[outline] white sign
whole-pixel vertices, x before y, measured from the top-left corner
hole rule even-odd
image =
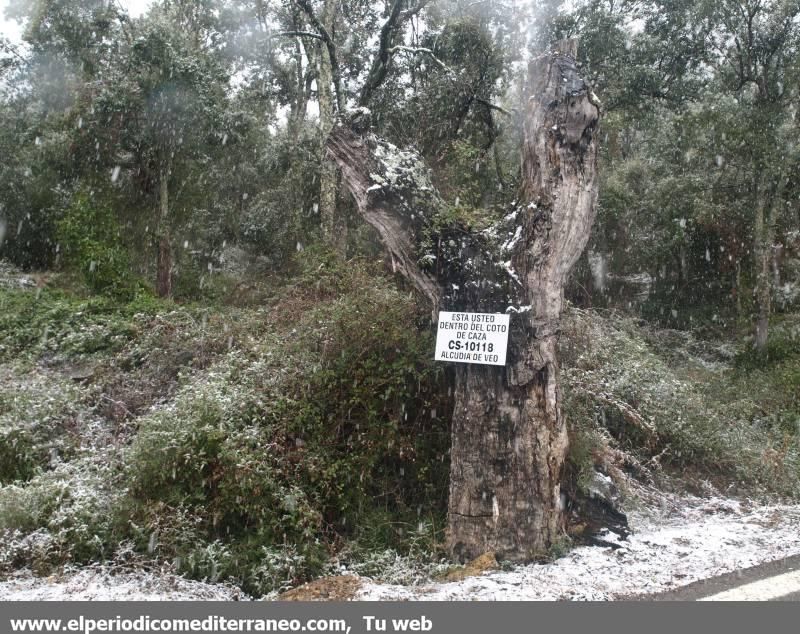
[[[439,312],[438,327],[435,352],[435,361],[444,361],[498,365],[505,365],[510,315],[504,314],[449,312]]]

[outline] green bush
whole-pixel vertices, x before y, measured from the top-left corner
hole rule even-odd
[[[135,333],[130,318],[141,305],[120,306],[109,298],[99,297],[84,299],[55,290],[41,289],[37,292],[26,290],[0,290],[0,360],[14,360],[25,354],[70,357],[119,350]]]
[[[82,299],[55,291],[3,291],[0,298],[8,309],[0,317],[9,327],[0,333],[5,359],[48,360],[54,376],[85,359],[94,370],[86,385],[64,378],[51,384],[66,392],[52,414],[32,408],[49,433],[6,444],[15,483],[0,492],[9,561],[27,562],[42,570],[65,562],[110,558],[119,543],[132,543],[141,556],[174,563],[180,572],[201,579],[234,579],[256,595],[283,589],[322,571],[344,544],[352,544],[347,560],[354,565],[371,561],[375,551],[419,560],[441,540],[447,490],[448,402],[443,373],[429,358],[432,344],[427,315],[420,315],[411,296],[376,274],[381,265],[356,261],[343,264],[326,252],[309,249],[299,261],[289,285],[273,290],[274,307],[254,309],[181,307],[141,297],[123,306],[109,298]],[[82,476],[89,455],[59,450],[58,460],[49,465],[53,443],[76,437],[60,423],[84,409],[89,416],[106,416],[123,448],[121,473],[111,472],[119,456],[103,455],[109,466],[102,478]],[[28,396],[9,394],[17,409],[0,404],[15,419]],[[99,391],[114,402],[94,401]],[[101,502],[111,486],[118,493]],[[125,418],[137,414],[135,429]]]
[[[28,480],[57,460],[69,459],[73,456],[79,441],[75,433],[75,423],[80,400],[82,395],[80,390],[59,377],[46,372],[37,372],[30,370],[23,375],[9,368],[5,368],[3,385],[0,389],[0,484]]]
[[[29,434],[19,429],[13,429],[6,432],[0,433],[0,483],[8,483],[20,480],[29,480],[34,474],[41,458],[37,449]]]
[[[115,488],[109,466],[96,461],[82,459],[59,465],[58,469],[38,475],[23,486],[17,485],[0,486],[0,535],[4,536],[0,550],[0,569],[15,564],[31,564],[40,570],[55,565],[105,560],[113,553],[116,543],[113,533],[113,512],[119,494]],[[36,535],[35,547],[31,552],[30,535]]]
[[[128,301],[134,297],[139,285],[132,273],[130,260],[120,238],[120,228],[115,216],[110,208],[94,200],[91,194],[80,192],[73,197],[72,203],[58,223],[56,234],[66,263],[81,272],[87,285],[92,292],[111,296],[119,300]]]
[[[764,369],[786,362],[800,362],[800,337],[796,331],[782,328],[774,320],[770,331],[765,350],[761,354],[751,345],[746,346],[735,358],[736,366],[745,371]]]
[[[398,548],[409,548],[410,527],[431,516],[442,518],[446,496],[448,429],[437,413],[443,411],[441,375],[430,359],[431,335],[418,329],[416,308],[409,296],[370,276],[359,263],[340,267],[331,261],[302,276],[274,310],[260,317],[272,326],[244,350],[232,349],[205,372],[184,383],[172,406],[142,418],[138,434],[125,462],[129,494],[123,515],[131,517],[130,532],[141,550],[153,550],[153,534],[157,534],[157,555],[180,561],[183,572],[202,578],[233,578],[256,594],[276,590],[320,572],[342,537]],[[376,524],[373,519],[381,514],[392,520]],[[326,283],[336,277],[335,291]]]

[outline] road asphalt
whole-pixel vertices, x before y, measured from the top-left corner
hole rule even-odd
[[[800,601],[800,556],[793,556],[760,565],[692,583],[677,589],[659,594],[646,594],[624,597],[620,600],[659,601]]]

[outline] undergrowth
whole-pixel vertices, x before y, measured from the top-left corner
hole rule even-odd
[[[572,460],[579,478],[585,483],[595,465],[664,484],[664,476],[677,476],[690,485],[702,479],[726,490],[743,494],[795,496],[800,488],[800,413],[796,396],[800,391],[800,357],[792,356],[754,367],[735,363],[736,352],[726,346],[698,340],[690,332],[655,329],[619,313],[605,314],[571,308],[566,321],[562,347],[565,411],[572,426]]]
[[[114,306],[99,298],[83,299],[55,291],[14,290],[3,292],[9,330],[3,330],[2,349],[20,377],[45,369],[68,383],[79,365],[78,380],[71,386],[82,393],[76,418],[102,423],[93,438],[106,453],[107,469],[93,477],[94,487],[81,484],[91,455],[99,450],[83,442],[73,455],[18,457],[18,472],[9,473],[0,494],[1,528],[6,530],[6,568],[27,558],[39,569],[71,562],[87,562],[112,557],[118,544],[131,544],[141,557],[170,562],[180,572],[197,579],[231,579],[255,595],[289,587],[325,570],[344,551],[353,565],[389,551],[413,557],[424,537],[426,552],[434,552],[441,541],[448,466],[448,401],[442,370],[430,361],[431,336],[411,296],[397,290],[367,262],[336,263],[334,259],[320,258],[274,292],[275,304],[258,308],[182,306],[155,300]],[[27,444],[39,450],[46,444],[34,438]],[[61,516],[74,518],[74,524],[63,524]]]
[[[46,287],[0,289],[0,574],[26,565],[43,574],[64,565],[106,561],[165,566],[196,579],[233,581],[254,595],[275,593],[319,574],[349,571],[391,582],[415,583],[442,570],[451,401],[444,369],[430,360],[433,340],[427,316],[410,295],[381,274],[381,264],[360,260],[341,263],[327,254],[307,251],[289,276],[247,291],[264,301],[186,305],[137,295],[129,303]],[[571,309],[565,317],[561,348],[564,403],[571,439],[568,472],[577,488],[587,489],[598,469],[622,481],[631,476],[653,483],[710,481],[720,488],[749,495],[796,495],[800,484],[800,446],[798,442],[800,357],[792,345],[796,325],[788,315],[774,330],[776,352],[759,364],[737,348],[703,341],[686,332],[658,330],[620,314]]]

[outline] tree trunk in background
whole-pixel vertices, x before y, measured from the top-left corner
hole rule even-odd
[[[172,269],[172,251],[169,227],[169,193],[168,186],[169,170],[161,170],[160,175],[160,184],[158,233],[159,241],[158,246],[156,292],[159,297],[170,297],[172,289],[171,273]]]
[[[742,317],[742,303],[741,296],[742,292],[741,269],[741,263],[738,257],[736,261],[735,278],[735,300],[736,314],[737,318]]]
[[[304,68],[303,61],[306,44],[299,38],[295,38],[293,54],[294,66],[295,93],[288,119],[287,126],[289,137],[295,140],[299,140],[308,107],[311,77]],[[300,31],[302,23],[296,22],[295,28]],[[306,53],[306,57],[310,60],[314,57]]]
[[[332,71],[328,49],[321,43],[319,60],[318,93],[320,113],[320,137],[322,145],[322,162],[320,174],[320,196],[319,211],[324,242],[344,257],[346,246],[346,229],[337,217],[336,212],[338,177],[336,163],[328,157],[325,148],[327,138],[333,127],[335,114],[332,90]],[[321,22],[330,33],[335,14],[335,5],[333,0],[325,0],[321,18]]]
[[[781,265],[783,249],[783,245],[776,243],[771,246],[771,259],[772,281],[772,285],[773,289],[779,289],[781,286]],[[773,238],[775,237],[773,230]]]
[[[761,177],[755,180],[755,196],[754,249],[756,272],[755,298],[757,307],[757,313],[755,335],[755,348],[759,354],[764,354],[767,348],[769,319],[772,307],[773,279],[779,279],[779,273],[772,268],[776,267],[774,246],[779,201],[782,199],[783,191],[787,181],[783,174],[779,174],[773,191],[769,192]]]
[[[765,209],[767,205],[765,188],[756,184],[756,202],[754,230],[755,238],[754,250],[756,271],[755,297],[757,309],[755,336],[755,347],[758,353],[763,354],[766,350],[768,335],[768,325],[771,296],[769,274],[769,248],[766,237]]]
[[[484,312],[512,312],[507,366],[458,365],[452,429],[451,472],[448,518],[448,547],[454,559],[465,560],[492,550],[502,559],[527,560],[543,555],[562,536],[563,518],[560,484],[568,442],[565,422],[561,413],[556,349],[566,278],[587,243],[594,216],[598,189],[596,132],[600,113],[590,89],[578,75],[575,63],[575,42],[561,42],[556,52],[536,58],[529,65],[524,99],[523,182],[520,206],[490,233],[502,236],[495,242],[484,233],[472,234],[459,227],[442,229],[436,217],[444,206],[422,177],[428,172],[412,152],[402,152],[373,136],[362,138],[345,125],[334,128],[327,147],[341,168],[344,181],[356,200],[360,214],[378,231],[398,270],[439,309]]]
[[[687,246],[684,238],[679,248],[679,262],[680,266],[679,277],[683,287],[689,284],[689,272],[687,250]]]

